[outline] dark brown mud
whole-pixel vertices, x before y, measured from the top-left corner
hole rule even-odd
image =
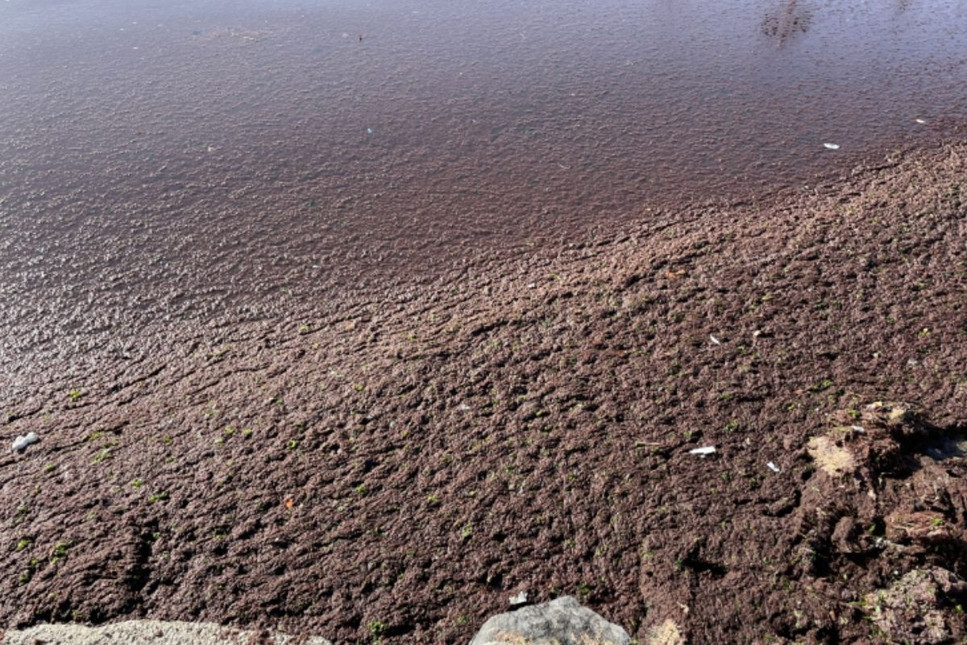
[[[167,321],[137,327],[137,340],[79,346],[74,363],[13,351],[0,372],[3,439],[36,431],[41,443],[0,458],[0,624],[149,617],[281,626],[346,642],[466,642],[487,615],[506,609],[508,596],[526,589],[536,601],[571,593],[642,639],[670,619],[691,642],[941,642],[963,640],[967,465],[956,447],[967,420],[967,225],[964,199],[967,146],[950,144],[898,157],[828,183],[761,202],[655,212],[644,221],[590,234],[571,244],[537,246],[511,259],[481,257],[437,279],[308,303],[260,321],[209,323]],[[688,452],[704,445],[717,450],[704,458]]]

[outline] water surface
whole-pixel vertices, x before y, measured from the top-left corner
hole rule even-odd
[[[261,0],[193,2],[150,0],[8,0],[0,5],[0,291],[21,323],[68,310],[77,326],[111,308],[176,316],[207,315],[227,305],[253,308],[279,293],[297,297],[320,293],[316,285],[377,283],[389,276],[432,274],[478,252],[565,241],[594,226],[648,216],[648,209],[684,201],[749,196],[879,157],[895,148],[934,141],[964,122],[967,105],[967,5],[957,0],[733,0],[579,0],[456,2],[440,0]]]

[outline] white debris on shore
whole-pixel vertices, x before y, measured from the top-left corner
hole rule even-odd
[[[690,450],[689,453],[690,454],[703,456],[713,454],[717,452],[716,446],[704,446],[706,447],[701,447]]]
[[[19,436],[12,442],[12,452],[21,452],[25,451],[27,447],[35,443],[39,442],[39,438],[33,431],[24,436]]]

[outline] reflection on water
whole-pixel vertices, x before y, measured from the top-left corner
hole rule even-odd
[[[808,29],[811,14],[808,10],[801,8],[798,0],[784,0],[777,11],[767,13],[762,23],[762,30],[764,34],[775,41],[779,48],[791,37],[797,33],[805,33]]]
[[[607,176],[637,177],[650,197],[661,191],[715,193],[741,182],[780,184],[831,162],[818,145],[835,138],[845,151],[866,151],[919,133],[914,119],[960,118],[965,104],[966,9],[957,0],[895,0],[886,4],[806,0],[724,2],[602,1],[452,3],[430,0],[358,3],[262,0],[230,5],[94,0],[70,2],[12,0],[2,6],[0,57],[4,140],[16,138],[21,145],[83,145],[90,136],[103,151],[120,151],[119,126],[141,132],[151,119],[186,146],[203,131],[224,138],[225,147],[252,146],[271,158],[306,159],[307,149],[287,149],[271,130],[283,123],[297,124],[323,157],[349,159],[345,137],[379,123],[381,136],[368,143],[394,146],[394,151],[413,155],[434,140],[444,157],[466,155],[468,145],[547,166],[599,170]]]

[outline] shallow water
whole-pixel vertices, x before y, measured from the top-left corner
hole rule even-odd
[[[99,305],[184,312],[208,297],[215,309],[227,294],[299,293],[305,285],[377,281],[388,275],[432,273],[474,253],[569,239],[596,224],[647,216],[647,209],[681,202],[753,195],[762,190],[809,182],[811,177],[907,145],[937,140],[964,122],[967,111],[967,5],[957,0],[768,0],[640,0],[517,2],[254,0],[204,3],[114,0],[0,1],[0,296],[23,305],[19,320],[88,302],[81,321],[95,314]]]

